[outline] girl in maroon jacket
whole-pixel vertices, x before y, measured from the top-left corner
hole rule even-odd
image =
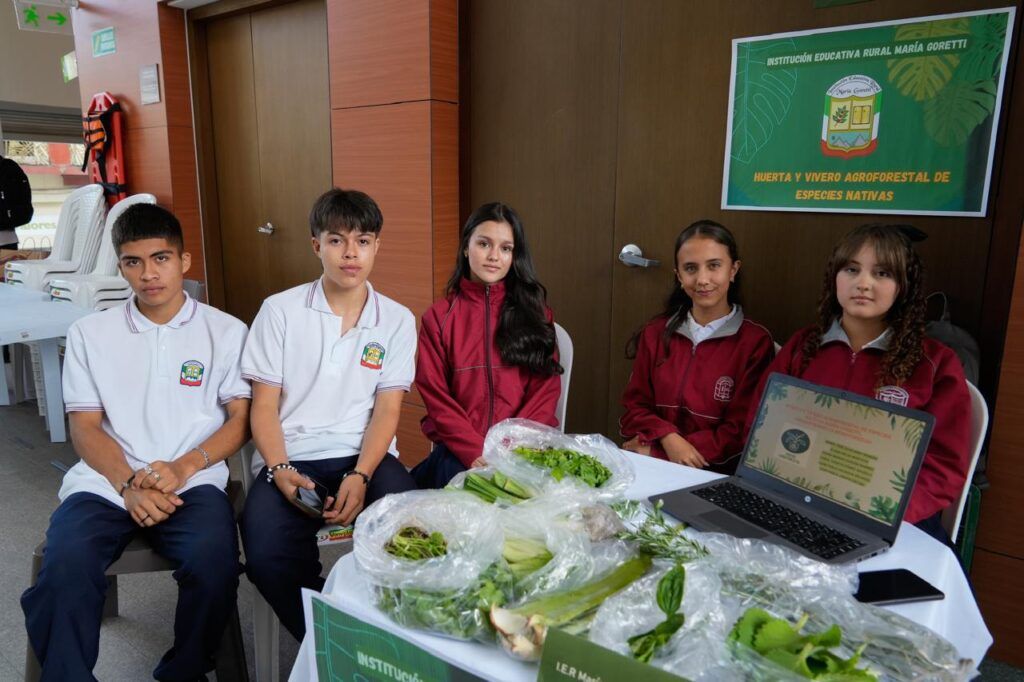
[[[744,424],[750,401],[763,374],[774,355],[774,345],[768,330],[745,318],[742,309],[735,303],[740,260],[735,238],[723,225],[704,219],[687,227],[676,239],[675,283],[664,312],[646,325],[630,343],[629,354],[635,353],[633,370],[622,400],[626,411],[619,422],[626,449],[696,467],[732,468],[731,460],[743,450]]]
[[[488,203],[475,210],[464,225],[455,269],[447,285],[445,299],[436,302],[424,315],[419,333],[416,384],[428,411],[421,424],[423,432],[434,444],[431,454],[411,472],[421,488],[443,487],[457,473],[482,464],[483,439],[491,425],[508,418],[522,418],[557,427],[555,411],[561,388],[552,314],[546,305],[546,290],[537,280],[520,219],[513,209],[501,203]]]
[[[817,324],[799,331],[783,348],[768,370],[786,373],[819,384],[848,390],[873,398],[929,412],[936,417],[933,433],[904,518],[948,544],[949,540],[941,526],[941,511],[957,500],[965,481],[968,464],[970,401],[962,366],[951,349],[925,336],[924,267],[910,240],[919,232],[908,226],[869,224],[853,230],[837,244],[827,266]]]

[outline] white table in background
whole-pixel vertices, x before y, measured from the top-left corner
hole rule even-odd
[[[66,432],[64,422],[64,409],[57,339],[67,335],[67,330],[74,321],[93,312],[70,304],[47,300],[41,292],[29,291],[10,285],[2,285],[0,292],[0,347],[11,344],[34,342],[38,344],[46,403],[46,418],[51,442],[66,442]],[[5,404],[7,400],[6,379],[2,385]]]
[[[962,656],[980,663],[993,640],[985,625],[965,576],[955,556],[948,548],[910,524],[903,523],[893,549],[858,564],[859,571],[907,567],[946,594],[943,600],[891,606],[887,608],[929,628],[952,643]],[[538,667],[514,660],[495,647],[473,642],[462,642],[399,626],[382,614],[370,601],[371,590],[356,569],[353,554],[348,554],[340,559],[330,572],[323,592],[355,617],[398,635],[438,657],[484,679],[514,682],[534,682]],[[630,453],[638,475],[626,497],[640,499],[718,478],[716,474]],[[290,682],[303,682],[316,679],[312,637],[308,634],[302,644],[290,678]]]

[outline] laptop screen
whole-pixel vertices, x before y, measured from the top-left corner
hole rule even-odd
[[[794,379],[785,375],[773,374],[768,382],[742,461],[743,466],[807,492],[817,495],[870,519],[889,525],[901,520],[904,497],[908,497],[917,473],[916,457],[930,436],[932,418],[926,414]]]

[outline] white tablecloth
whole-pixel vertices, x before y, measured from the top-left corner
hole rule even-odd
[[[900,567],[909,569],[943,591],[946,597],[942,600],[886,607],[928,627],[954,644],[962,657],[980,662],[993,641],[986,627],[966,579],[954,554],[946,547],[912,525],[903,524],[893,549],[858,564],[858,570],[865,571]],[[478,643],[457,641],[401,627],[386,617],[371,604],[369,587],[356,570],[353,556],[349,554],[340,559],[330,573],[321,598],[355,617],[399,635],[436,656],[485,679],[520,682],[536,680],[537,667],[513,660],[498,649]],[[719,475],[655,459],[631,455],[636,468],[637,478],[628,495],[631,499],[640,499],[713,479]],[[316,679],[312,635],[308,634],[304,640],[290,678],[294,682]],[[304,595],[308,633],[313,631],[309,601],[310,591]]]

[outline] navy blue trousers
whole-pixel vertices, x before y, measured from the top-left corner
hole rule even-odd
[[[125,510],[92,493],[77,493],[67,498],[51,516],[41,570],[35,585],[24,592],[21,598],[29,641],[41,666],[43,682],[95,681],[92,671],[98,657],[101,619],[107,586],[105,570],[119,557],[136,533],[145,533],[157,551],[176,565],[173,575],[180,589],[174,619],[174,641],[153,672],[156,680],[205,680],[205,673],[214,668],[214,656],[235,605],[240,571],[236,526],[227,495],[212,485],[200,485],[179,495],[185,503],[163,522],[142,530]]]
[[[300,641],[306,632],[301,597],[301,587],[321,591],[325,582],[320,576],[322,569],[316,537],[317,530],[324,525],[323,519],[308,517],[286,499],[273,482],[266,482],[264,466],[255,479],[252,487],[248,492],[240,525],[248,577],[271,606],[285,628]],[[403,465],[394,456],[386,455],[371,478],[364,501],[366,507],[385,495],[417,489],[415,484]],[[337,491],[343,475],[355,467],[358,456],[322,460],[291,462],[299,472],[323,484],[332,492]]]
[[[466,470],[466,468],[456,456],[442,443],[436,443],[427,458],[413,468],[411,473],[419,489],[435,489],[444,488],[454,476]]]

